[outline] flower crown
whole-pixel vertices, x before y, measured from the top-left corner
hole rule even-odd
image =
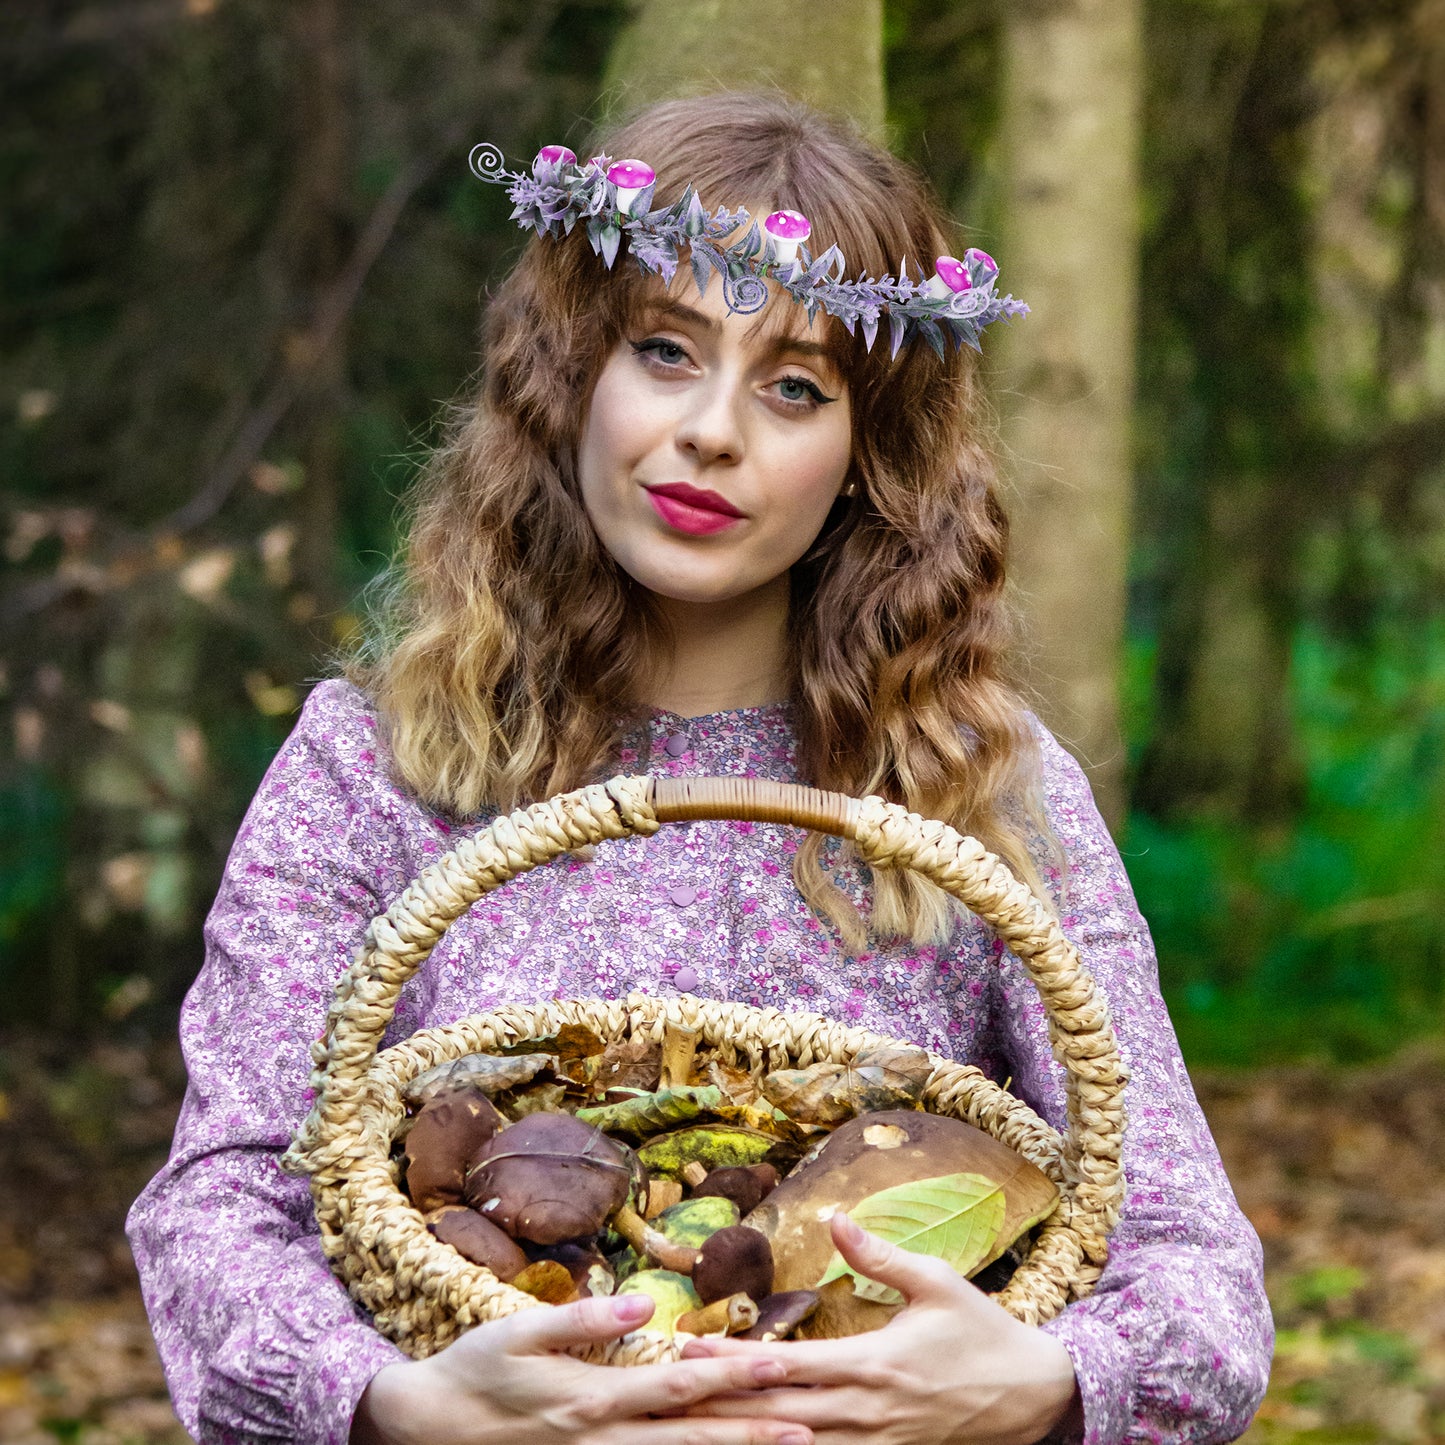
[[[656,174],[645,162],[596,156],[581,164],[572,150],[555,144],[541,148],[529,174],[506,170],[502,153],[488,142],[473,147],[468,162],[473,173],[484,181],[506,185],[513,204],[512,220],[542,236],[562,237],[584,220],[590,244],[610,270],[625,237],[638,266],[670,283],[679,265],[679,249],[686,247],[699,294],[704,294],[714,271],[721,276],[725,301],[733,313],[757,312],[768,300],[770,279],[805,307],[811,322],[819,309],[839,319],[852,335],[858,327],[870,349],[885,318],[894,357],[904,343],[919,335],[942,357],[946,338],[978,350],[981,330],[995,320],[1028,313],[1027,304],[995,293],[998,266],[986,252],[970,248],[962,259],[937,257],[933,276],[913,281],[905,258],[898,275],[844,282],[845,261],[836,245],[814,258],[804,244],[812,229],[803,214],[783,209],[770,214],[760,228],[745,209],[707,213],[691,184],[673,206],[649,210]]]

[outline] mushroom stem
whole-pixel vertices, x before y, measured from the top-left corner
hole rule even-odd
[[[694,1189],[701,1185],[708,1176],[708,1170],[700,1161],[692,1160],[683,1166],[681,1172],[683,1180]]]
[[[651,1226],[629,1205],[624,1204],[611,1219],[611,1227],[631,1245],[634,1250],[650,1259],[659,1267],[691,1276],[700,1252],[694,1248],[676,1243]]]
[[[757,1304],[743,1291],[717,1300],[699,1310],[689,1311],[677,1320],[677,1330],[697,1335],[735,1334],[751,1329],[757,1322],[760,1313]]]
[[[667,1088],[687,1085],[690,1077],[697,1049],[698,1037],[697,1031],[669,1021],[665,1023],[662,1045],[660,1077],[660,1087]]]

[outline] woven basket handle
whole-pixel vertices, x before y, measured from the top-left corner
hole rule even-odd
[[[364,946],[339,986],[322,1038],[313,1047],[315,1104],[282,1164],[291,1172],[334,1177],[345,1173],[352,1140],[346,1122],[363,1098],[366,1078],[403,988],[453,922],[484,894],[568,851],[606,839],[655,832],[662,822],[721,818],[793,824],[849,839],[871,867],[914,868],[991,925],[1029,971],[1045,1004],[1054,1053],[1066,1070],[1068,1121],[1064,1161],[1066,1179],[1084,1210],[1111,1223],[1122,1191],[1120,1161],[1125,1073],[1106,1006],[1076,951],[1039,900],[975,839],[876,797],[859,799],[797,785],[749,778],[668,778],[620,777],[502,816],[425,870],[368,929]]]

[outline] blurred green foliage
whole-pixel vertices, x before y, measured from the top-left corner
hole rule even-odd
[[[622,0],[369,0],[339,26],[335,0],[87,7],[42,0],[0,18],[0,51],[12,74],[0,104],[0,493],[6,577],[0,592],[0,685],[12,744],[0,767],[0,986],[14,1015],[59,1027],[166,1029],[199,960],[199,925],[247,799],[329,653],[355,629],[355,597],[393,547],[397,506],[444,409],[473,370],[480,301],[519,243],[502,198],[467,177],[466,146],[486,136],[522,157],[543,140],[581,140]],[[1240,1063],[1304,1055],[1358,1058],[1439,1026],[1445,991],[1445,293],[1443,78],[1445,45],[1404,2],[1153,0],[1148,7],[1136,540],[1125,679],[1133,810],[1122,842],[1190,1061]],[[893,141],[933,178],[972,242],[985,245],[997,214],[998,8],[987,0],[889,0],[886,38]],[[317,347],[317,327],[395,193],[403,203],[346,305],[334,345]],[[276,396],[286,403],[249,452],[241,444]]]

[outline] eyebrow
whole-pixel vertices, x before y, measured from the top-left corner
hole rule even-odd
[[[660,320],[669,317],[700,327],[713,336],[722,330],[720,321],[684,303],[668,299],[649,303],[648,314]],[[831,361],[829,350],[823,343],[781,335],[774,343],[772,349],[774,353],[790,352]]]

